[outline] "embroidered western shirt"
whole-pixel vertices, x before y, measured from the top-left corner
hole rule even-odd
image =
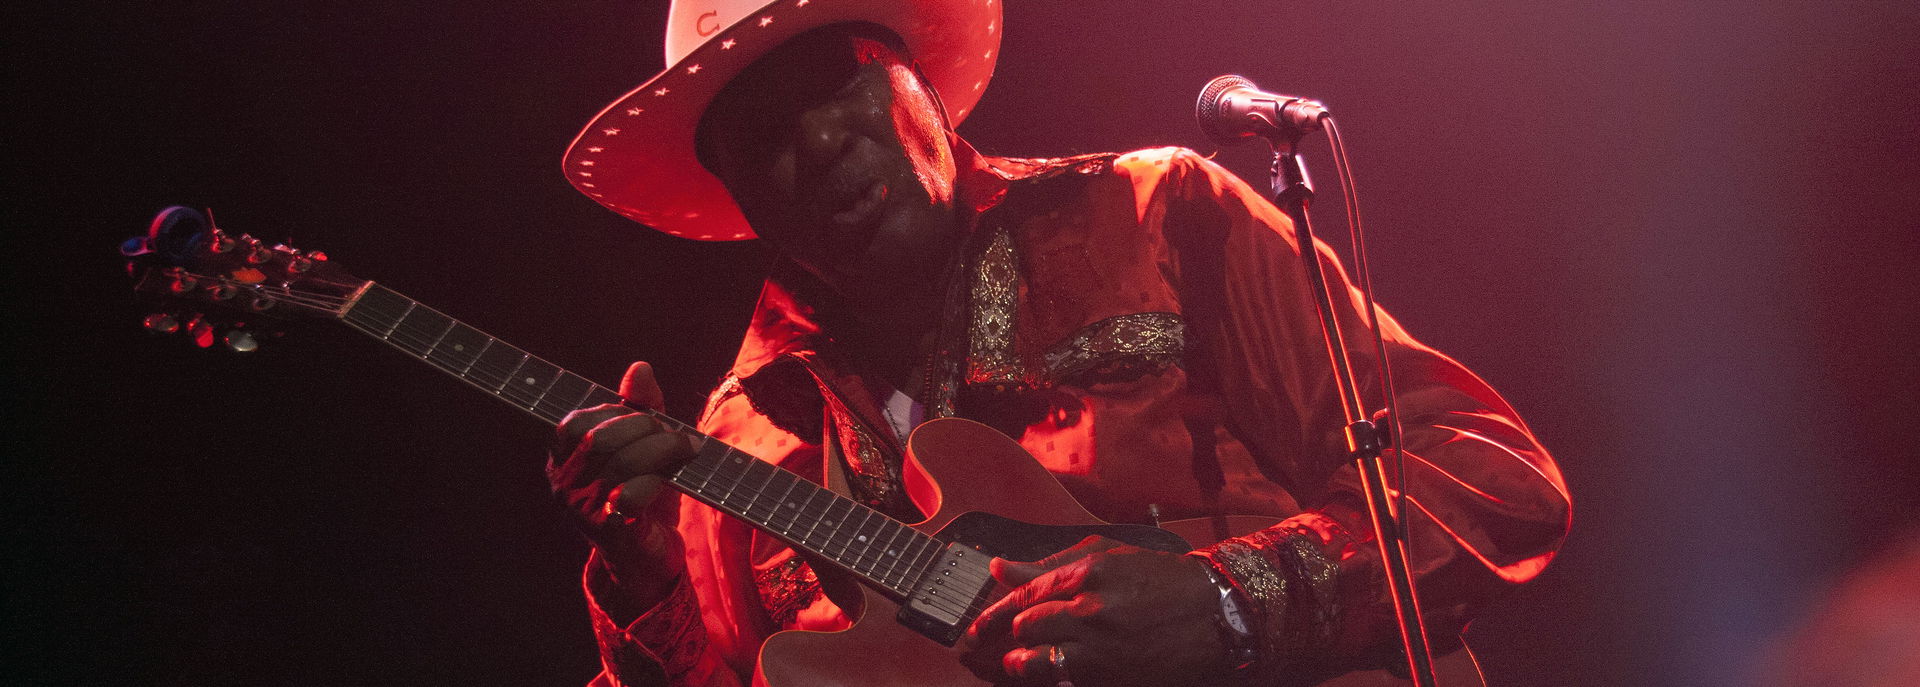
[[[1015,438],[1091,512],[1112,523],[1232,515],[1268,515],[1281,523],[1247,536],[1206,543],[1200,551],[1257,607],[1267,668],[1277,675],[1320,676],[1399,663],[1397,633],[1356,470],[1345,455],[1344,420],[1294,233],[1285,215],[1232,174],[1191,151],[1171,148],[1053,160],[990,159],[963,149],[962,201],[979,211],[968,245],[959,251],[944,325],[921,401],[930,416],[959,415],[982,421]],[[1412,559],[1435,648],[1446,650],[1477,608],[1542,571],[1567,531],[1571,502],[1556,466],[1509,405],[1464,366],[1419,342],[1382,315],[1405,436]],[[918,519],[901,485],[901,449],[882,408],[893,391],[832,349],[831,314],[815,308],[798,269],[777,269],[766,285],[733,370],[711,397],[700,429],[766,461],[824,483],[833,466],[851,496],[902,519]],[[815,573],[785,545],[692,500],[683,500],[678,527],[686,545],[687,573],[671,598],[637,618],[611,618],[600,603],[590,603],[606,669],[595,684],[632,684],[663,671],[672,685],[721,685],[749,681],[760,641],[778,629],[842,629],[848,621],[822,593]],[[1316,246],[1366,399],[1379,398],[1380,373],[1362,302],[1327,246]],[[590,602],[606,591],[596,558],[585,577]]]

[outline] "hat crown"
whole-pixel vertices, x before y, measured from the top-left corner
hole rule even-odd
[[[761,0],[674,0],[669,7],[664,48],[666,65],[676,64],[713,37],[743,19],[774,3]]]

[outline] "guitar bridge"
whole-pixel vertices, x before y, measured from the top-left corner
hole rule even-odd
[[[981,611],[995,586],[989,567],[991,557],[980,551],[959,543],[949,543],[940,556],[920,575],[900,609],[897,618],[903,625],[946,646],[952,646]]]

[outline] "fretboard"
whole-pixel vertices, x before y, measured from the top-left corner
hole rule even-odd
[[[696,438],[697,457],[676,470],[668,482],[687,495],[745,521],[798,549],[831,560],[896,600],[905,598],[917,575],[939,556],[944,544],[870,508],[727,445],[659,412],[643,410],[667,425]],[[577,408],[624,402],[620,395],[376,283],[370,283],[341,316],[349,325],[553,425]]]

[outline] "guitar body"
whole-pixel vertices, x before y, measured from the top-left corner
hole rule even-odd
[[[933,516],[912,526],[919,531],[971,545],[1002,559],[1035,561],[1098,534],[1137,546],[1182,553],[1195,546],[1268,527],[1278,521],[1262,517],[1237,516],[1166,523],[1164,528],[1104,523],[1081,506],[1054,477],[1017,443],[989,427],[963,419],[939,419],[922,424],[908,439],[909,492],[933,495]],[[786,631],[770,636],[761,647],[754,683],[773,687],[927,687],[985,685],[958,661],[959,653],[909,629],[894,619],[900,605],[863,586],[858,608],[842,603],[853,625],[841,632]],[[1483,685],[1466,649],[1436,663],[1440,685]],[[1381,671],[1354,673],[1323,684],[1336,687],[1402,685],[1410,683]]]

